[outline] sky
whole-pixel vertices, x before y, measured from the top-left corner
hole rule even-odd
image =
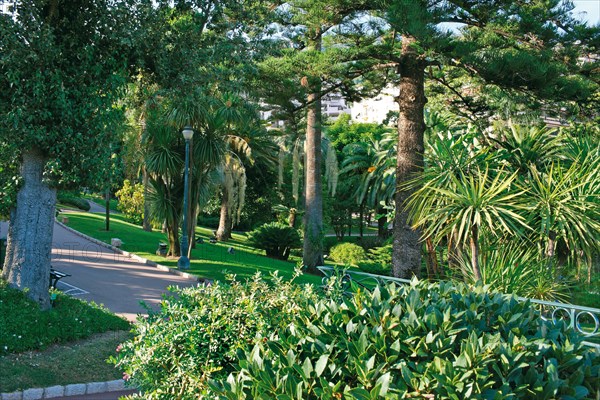
[[[575,7],[574,12],[579,13],[579,17],[590,25],[595,25],[600,24],[600,0],[573,0],[574,5]]]

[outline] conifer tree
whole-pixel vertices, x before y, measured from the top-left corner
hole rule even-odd
[[[395,276],[408,278],[419,273],[421,265],[419,234],[408,224],[405,200],[413,193],[401,185],[423,169],[423,136],[425,129],[423,110],[427,101],[425,94],[425,72],[428,67],[449,65],[462,69],[484,81],[540,97],[584,102],[598,94],[597,72],[595,78],[589,65],[595,62],[596,72],[598,61],[585,56],[599,53],[600,37],[598,27],[588,27],[574,18],[572,1],[564,0],[534,0],[526,2],[507,0],[480,1],[472,0],[382,0],[379,7],[390,26],[389,35],[383,40],[373,57],[391,61],[396,65],[400,93],[397,99],[399,105],[397,171],[396,215],[394,223],[393,272]],[[459,30],[451,31],[442,23],[459,24]]]

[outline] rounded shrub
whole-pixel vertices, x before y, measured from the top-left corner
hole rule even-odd
[[[597,351],[584,346],[580,335],[561,324],[554,325],[541,319],[531,302],[521,302],[515,297],[488,292],[483,286],[469,287],[461,284],[414,282],[410,285],[377,287],[372,293],[362,291],[339,301],[319,300],[295,316],[290,326],[265,342],[260,341],[240,355],[240,370],[224,380],[210,382],[211,388],[220,399],[386,399],[413,398],[462,399],[573,399],[596,398],[600,385],[600,356]]]
[[[59,193],[57,196],[57,201],[62,204],[74,207],[84,211],[89,211],[91,207],[88,201],[82,198],[73,195],[69,193]]]
[[[254,247],[265,250],[268,257],[284,260],[288,260],[291,249],[300,248],[302,244],[298,231],[295,228],[276,222],[265,224],[254,230],[248,233],[248,242]]]
[[[358,265],[361,261],[365,261],[367,257],[366,251],[360,246],[356,244],[352,243],[341,243],[331,248],[330,253],[330,257],[333,261],[347,265]]]
[[[315,301],[315,293],[310,285],[301,286],[285,281],[274,275],[271,282],[264,281],[259,274],[251,280],[243,283],[233,280],[228,283],[217,282],[192,288],[172,289],[174,296],[163,299],[159,312],[150,312],[148,318],[139,318],[133,328],[134,338],[118,347],[118,356],[110,360],[122,369],[129,382],[143,393],[143,398],[160,399],[196,399],[206,395],[208,378],[226,377],[237,364],[236,353],[289,325],[294,315]]]

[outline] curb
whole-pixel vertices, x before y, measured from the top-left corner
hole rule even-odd
[[[86,235],[72,228],[55,219],[55,223],[72,233],[75,234],[100,246],[108,249],[116,253],[123,255],[128,258],[132,259],[144,264],[155,267],[160,270],[166,272],[180,276],[198,282],[209,283],[209,281],[203,278],[162,265],[155,262],[126,251]]]
[[[121,379],[104,382],[95,382],[79,384],[60,385],[44,388],[36,388],[8,393],[0,393],[0,400],[35,400],[48,399],[67,396],[76,396],[107,393],[128,390],[125,386],[125,381]]]

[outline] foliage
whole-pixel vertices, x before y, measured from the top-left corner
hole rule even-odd
[[[8,287],[7,282],[0,280],[0,355],[23,352],[23,351],[44,349],[53,344],[67,342],[88,337],[95,333],[116,330],[125,330],[129,328],[129,323],[100,306],[93,303],[87,303],[58,292],[52,310],[43,312],[39,310],[39,306],[28,298],[20,291]]]
[[[265,250],[267,256],[283,260],[287,260],[291,249],[303,246],[298,232],[295,228],[276,222],[265,224],[247,234],[249,243],[254,247]]]
[[[236,364],[236,352],[251,347],[266,336],[287,326],[297,313],[306,308],[307,304],[315,301],[315,293],[310,285],[300,286],[275,276],[271,285],[258,274],[250,280],[241,283],[234,278],[228,283],[215,283],[194,288],[172,289],[174,295],[163,300],[160,311],[150,314],[148,318],[139,318],[134,327],[134,339],[123,344],[117,357],[112,359],[116,366],[123,369],[132,383],[143,392],[145,397],[157,399],[195,399],[205,393],[208,378],[222,378],[233,371]]]
[[[240,354],[240,370],[225,380],[211,382],[211,388],[223,399],[271,398],[312,399],[437,398],[441,399],[484,398],[536,398],[540,399],[569,398],[581,399],[594,396],[600,389],[600,355],[582,344],[583,337],[561,324],[553,325],[542,320],[531,303],[518,301],[515,297],[489,292],[482,286],[471,287],[460,284],[413,282],[409,285],[378,287],[371,293],[360,291],[342,301],[320,300],[298,314],[288,327]]]
[[[331,248],[330,253],[330,258],[334,261],[344,264],[349,265],[359,265],[359,263],[366,260],[367,256],[366,251],[360,246],[356,244],[352,243],[341,243]]]
[[[132,184],[128,179],[124,179],[122,188],[118,190],[115,194],[119,201],[118,208],[125,216],[128,221],[137,224],[141,224],[144,217],[144,186],[139,183]]]
[[[81,210],[85,211],[89,211],[91,207],[88,201],[71,193],[67,192],[59,192],[57,195],[57,202],[66,205],[73,206]]]
[[[524,297],[549,301],[560,301],[565,302],[569,300],[570,288],[569,282],[561,278],[555,262],[548,263],[533,246],[524,246],[522,242],[515,241],[499,242],[491,244],[485,243],[480,254],[481,278],[483,283],[496,291]],[[460,277],[463,281],[473,284],[476,280],[472,271],[470,259],[464,253],[458,260],[460,272]]]

